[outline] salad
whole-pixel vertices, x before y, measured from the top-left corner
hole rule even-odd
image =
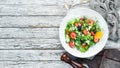
[[[81,52],[86,52],[87,50],[98,42],[100,42],[98,41],[102,38],[103,34],[100,27],[98,23],[98,20],[94,20],[86,16],[82,16],[81,18],[76,18],[68,22],[65,29],[65,38],[67,45],[68,43],[71,48],[75,48]]]

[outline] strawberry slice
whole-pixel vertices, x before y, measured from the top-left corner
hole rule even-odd
[[[71,42],[70,40],[69,45],[71,48],[75,47],[75,44],[72,40]]]
[[[92,37],[93,36],[96,34],[92,31],[90,32]]]
[[[96,43],[99,41],[99,37],[98,39],[95,35],[94,38],[94,42]]]
[[[84,31],[83,29],[83,34],[86,35],[88,34],[88,30],[86,28]]]
[[[80,20],[84,21],[86,19],[84,18],[80,18]]]
[[[70,34],[70,38],[75,39],[77,36],[78,35],[74,32],[71,32]]]
[[[80,23],[76,22],[74,24],[76,27],[80,25],[78,24]]]
[[[94,21],[93,19],[90,19],[88,23],[88,25],[91,25],[89,26],[93,25]]]

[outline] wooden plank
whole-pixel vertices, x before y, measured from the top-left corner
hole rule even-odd
[[[1,68],[49,68],[47,67],[54,68],[72,68],[70,65],[61,61],[0,61],[0,64]]]
[[[120,68],[120,62],[112,61],[114,60],[105,59],[103,65],[103,67],[101,68]]]
[[[93,59],[89,60],[91,59],[87,59],[79,58],[75,60],[80,63],[82,63],[80,62],[88,64],[89,68],[99,68],[100,60],[101,60],[101,56],[96,56],[92,58],[95,58]]]
[[[47,5],[64,5],[65,3],[69,3],[69,4],[73,3],[73,0],[11,0],[13,1],[9,0],[0,0],[0,4],[34,4]]]
[[[61,61],[0,61],[0,64],[1,68],[45,68],[49,67],[54,68],[72,68],[70,65]],[[120,63],[112,60],[106,59],[105,60],[102,68],[119,68],[120,67]]]
[[[60,29],[57,28],[0,28],[0,38],[25,38],[23,39],[28,38],[37,38],[42,39],[42,38],[46,39],[44,38],[52,39],[56,39],[57,38],[58,40],[59,36],[59,33],[58,35],[59,31],[58,30]]]
[[[46,27],[44,28],[48,27],[46,28],[51,27],[49,28],[53,27],[51,28],[56,27],[58,28],[60,24],[61,23],[64,16],[26,16],[28,17],[24,16],[0,16],[0,27],[5,27],[3,28],[8,27],[12,27],[10,28],[14,27],[15,28],[16,27],[17,28],[21,27],[19,28],[24,27],[38,27],[36,28],[40,27],[38,28],[42,27]]]
[[[5,15],[3,16],[8,15],[38,15],[36,16],[41,15],[65,15],[66,13],[66,8],[65,10],[64,6],[50,6],[36,5],[0,5],[0,15]]]
[[[61,44],[59,39],[0,39],[0,49],[2,50],[6,50],[6,49],[10,50],[10,49],[14,50],[18,49],[16,50],[22,50],[20,49],[25,50],[30,50],[32,49],[37,50],[35,49],[44,50],[48,49],[55,50],[53,49],[57,50],[58,49],[63,50],[62,44]],[[119,44],[110,42],[108,41],[105,47],[105,49],[120,49],[120,45],[119,47],[120,43]]]
[[[48,38],[52,39],[50,38],[54,39],[58,39],[59,37],[59,28],[0,28],[0,34],[1,32],[0,37],[1,38],[42,38],[40,39],[44,38]],[[119,35],[120,33],[120,29],[118,29]]]
[[[63,18],[65,17],[63,16],[0,16],[0,27],[5,28],[9,28],[7,27],[12,28],[13,27],[14,28],[18,28],[27,27],[25,28],[29,27],[28,28],[32,27],[39,28],[44,28],[42,27],[47,28],[52,28],[50,27],[54,28],[52,27],[57,28],[59,28],[60,24],[61,23]],[[119,26],[120,28],[120,23]]]
[[[112,49],[114,50],[108,50],[108,52],[106,56],[107,56],[107,58],[117,61],[119,61],[120,63],[120,51],[116,49]]]
[[[33,60],[60,60],[60,57],[63,52],[66,52],[63,50],[0,50],[0,61],[11,60],[19,60],[17,61],[26,60],[30,60],[28,61]]]
[[[42,50],[46,49],[44,50],[49,49],[53,49],[51,50],[55,49],[53,50],[62,49],[63,49],[61,44],[59,40],[60,39],[0,39],[0,49],[4,50],[2,49],[6,50],[7,48],[8,50],[13,49],[18,49],[16,50],[20,49],[24,50],[28,49],[26,50],[30,49],[28,50],[35,49],[33,50],[37,49]]]
[[[13,5],[9,4],[7,5],[1,4],[0,7],[0,15],[65,15],[67,11],[65,7],[63,6],[65,5],[44,5],[36,4],[38,5],[34,4],[30,5],[30,4],[27,5],[23,4],[25,5],[19,4],[11,4]]]

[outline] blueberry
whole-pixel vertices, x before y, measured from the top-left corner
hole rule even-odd
[[[78,31],[81,31],[82,26],[79,26],[77,27]]]
[[[84,40],[80,39],[80,41],[83,45],[84,41]]]

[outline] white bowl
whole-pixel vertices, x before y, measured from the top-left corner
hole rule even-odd
[[[107,23],[106,22],[102,16],[97,12],[91,9],[87,8],[74,8],[76,9],[71,9],[64,18],[62,22],[61,23],[59,30],[60,42],[61,40],[62,45],[66,51],[74,56],[81,58],[87,58],[95,55],[101,51],[104,47],[107,41],[109,32],[108,29]],[[65,41],[65,36],[64,31],[68,22],[69,21],[75,18],[79,18],[83,16],[87,16],[95,20],[96,18],[99,22],[99,24],[102,30],[103,34],[103,36],[98,43],[97,43],[88,49],[88,51],[87,51],[84,53],[83,53],[79,51],[75,48],[71,48],[70,49],[69,44],[68,45]]]

